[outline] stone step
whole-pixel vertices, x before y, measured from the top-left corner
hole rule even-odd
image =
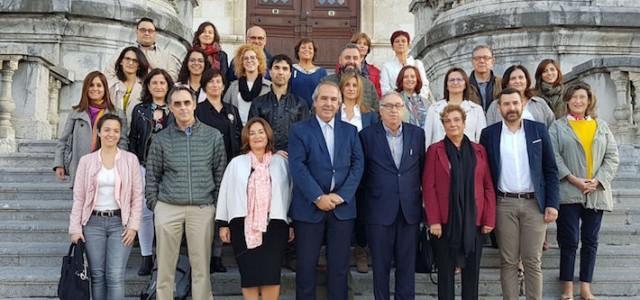
[[[4,182],[0,183],[0,201],[15,200],[72,200],[72,191],[68,179],[64,182],[33,183],[6,183]]]
[[[60,265],[61,257],[65,255],[68,249],[69,244],[67,236],[66,240],[47,242],[4,242],[0,243],[0,267],[17,267],[21,266],[44,267],[52,267]],[[640,245],[636,244],[628,245],[611,245],[601,244],[598,249],[597,268],[617,267],[640,268]],[[542,261],[542,267],[545,269],[558,269],[558,264],[560,255],[559,250],[555,244],[550,249],[543,254]],[[497,249],[489,248],[484,248],[482,257],[481,266],[485,268],[497,268],[500,264],[500,257]],[[237,266],[231,246],[226,244],[223,248],[223,262],[225,266],[230,267]],[[129,261],[131,266],[139,266],[141,260],[138,247],[134,247],[130,255]],[[351,264],[355,267],[355,262],[351,256]],[[324,263],[324,257],[320,260]]]
[[[54,162],[54,153],[9,153],[7,154],[0,154],[0,168],[9,167],[52,167]]]
[[[68,222],[72,204],[72,199],[68,199],[66,200],[0,200],[0,220],[65,220]]]
[[[58,140],[26,140],[18,142],[18,152],[25,153],[54,153],[57,145]]]
[[[611,224],[603,223],[599,235],[599,244],[621,245],[637,244],[640,233],[640,224],[636,223],[630,225],[616,224]],[[555,223],[553,223],[548,225],[547,236],[547,241],[555,242],[557,233]]]
[[[59,182],[54,173],[52,167],[3,167],[0,171],[0,183],[48,183]]]
[[[60,267],[7,267],[0,270],[0,298],[31,297],[50,297],[55,296]],[[598,295],[612,297],[628,296],[638,297],[640,293],[640,280],[637,275],[637,271],[629,268],[600,268],[594,276],[593,289]],[[215,273],[212,277],[213,291],[215,296],[237,296],[241,294],[239,273],[237,269],[231,267],[228,273]],[[480,269],[480,296],[485,297],[496,297],[501,295],[498,269]],[[356,296],[372,297],[372,274],[360,274],[352,270],[353,282],[351,286]],[[135,274],[136,270],[129,264],[126,279],[126,295],[134,298],[147,283],[149,277],[140,277]],[[561,283],[557,281],[557,270],[544,270],[544,295],[550,297],[557,297],[561,290]],[[421,296],[435,296],[437,292],[437,286],[431,283],[426,274],[416,274],[416,295]],[[295,273],[283,269],[281,292],[284,298],[294,296]],[[320,286],[324,285],[324,276],[319,276],[318,282]],[[393,271],[390,282],[394,282]],[[459,291],[459,277],[457,287]]]

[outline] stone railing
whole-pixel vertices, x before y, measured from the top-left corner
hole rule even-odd
[[[18,54],[0,54],[0,61],[2,78],[0,82],[0,153],[15,152],[16,140],[25,139],[55,139],[57,135],[60,119],[60,89],[71,82],[67,77],[67,71],[53,66],[40,57]]]

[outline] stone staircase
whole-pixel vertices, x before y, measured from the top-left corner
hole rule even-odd
[[[71,199],[70,182],[58,182],[51,169],[54,145],[53,141],[27,141],[20,143],[18,153],[0,155],[0,299],[36,299],[55,298],[61,259],[69,245],[67,230]],[[600,236],[600,245],[593,289],[601,299],[640,299],[640,238],[640,173],[627,172],[617,178],[615,192],[616,210],[605,215]],[[230,247],[225,247],[223,260],[229,268],[229,273],[217,273],[212,276],[213,288],[216,299],[241,299],[239,276]],[[495,249],[484,248],[480,284],[481,299],[501,299],[501,290],[499,280],[499,256]],[[545,299],[557,299],[561,287],[557,280],[559,260],[559,253],[555,240],[555,224],[549,226],[549,241],[553,247],[543,255],[544,289]],[[127,275],[127,296],[134,299],[150,278],[137,276],[136,271],[140,258],[139,249],[135,248],[131,253]],[[352,271],[354,299],[373,299],[372,274],[358,274],[354,267]],[[416,280],[417,299],[434,299],[438,288],[430,282],[427,275],[417,273]],[[282,299],[295,299],[295,273],[283,269]]]

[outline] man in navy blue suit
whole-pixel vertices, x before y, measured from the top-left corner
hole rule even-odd
[[[356,214],[355,194],[363,172],[363,154],[356,127],[334,117],[341,104],[341,94],[337,84],[330,82],[321,82],[316,88],[312,96],[315,116],[306,120],[296,123],[290,128],[288,149],[290,174],[293,182],[292,200],[289,211],[289,215],[293,221],[296,238],[297,269],[296,280],[296,300],[315,299],[315,270],[322,244],[326,240],[326,247],[328,282],[328,299],[343,300],[348,299],[348,279],[351,238]]]
[[[393,261],[395,261],[395,300],[415,299],[415,259],[418,228],[422,212],[422,195],[421,186],[425,155],[424,147],[425,139],[424,131],[418,127],[401,121],[405,107],[402,96],[394,91],[384,95],[380,104],[381,121],[364,129],[360,133],[365,160],[365,171],[363,178],[365,197],[363,201],[367,232],[367,237],[372,258],[375,300],[389,300],[389,275]]]
[[[555,221],[558,215],[559,197],[559,188],[558,171],[551,142],[545,124],[533,121],[522,119],[523,102],[518,91],[507,87],[500,94],[497,105],[504,120],[484,129],[481,134],[480,143],[486,148],[497,197],[496,232],[501,258],[501,280],[503,299],[518,299],[519,291],[517,278],[518,264],[521,258],[524,268],[526,292],[526,298],[530,300],[542,299],[543,279],[541,267],[542,246],[545,238],[546,224]]]

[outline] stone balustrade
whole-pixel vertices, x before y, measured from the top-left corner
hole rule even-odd
[[[15,151],[16,146],[15,139],[15,130],[12,121],[12,117],[16,107],[12,94],[12,90],[13,76],[18,67],[18,62],[22,57],[18,55],[0,55],[0,72],[2,75],[0,83],[0,153],[6,153]]]

